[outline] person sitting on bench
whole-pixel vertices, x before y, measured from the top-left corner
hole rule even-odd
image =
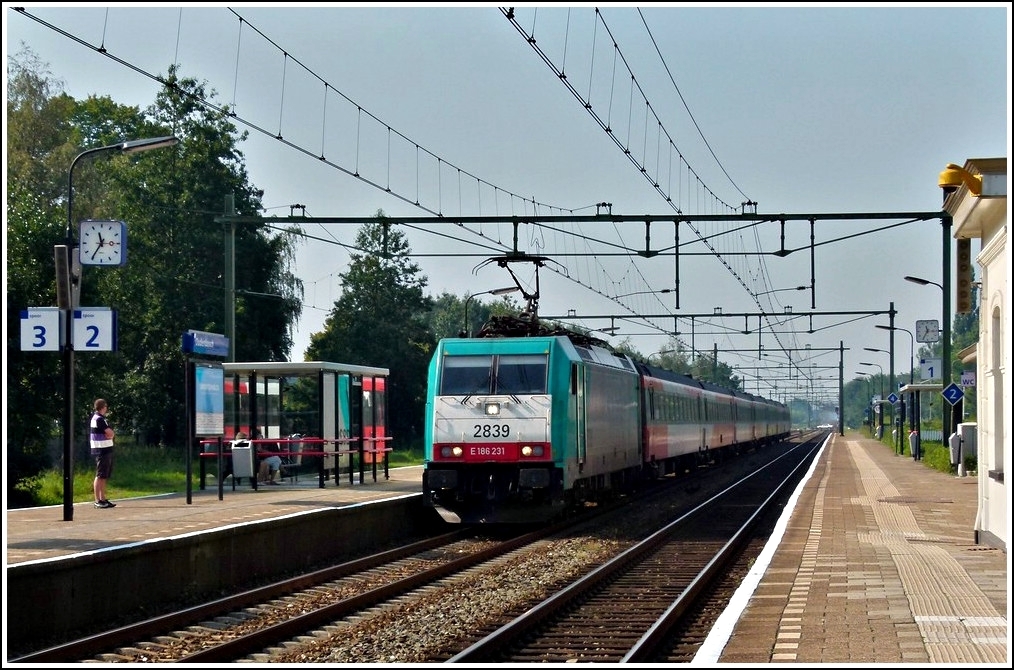
[[[253,434],[255,442],[255,447],[258,451],[274,452],[260,461],[258,477],[258,482],[270,485],[279,485],[279,482],[275,480],[275,476],[281,471],[281,457],[277,454],[281,451],[277,442],[256,443],[260,436],[260,431],[255,429]]]

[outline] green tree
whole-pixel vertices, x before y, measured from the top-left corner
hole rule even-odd
[[[644,362],[646,359],[632,344],[629,337],[628,336],[611,348],[616,352],[628,355],[631,359]]]
[[[464,328],[464,302],[456,296],[445,291],[433,298],[432,307],[428,320],[428,328],[434,336],[435,341],[445,338],[458,337]]]
[[[713,353],[697,354],[691,363],[690,370],[691,376],[732,390],[737,390],[741,388],[741,379],[734,374],[733,368],[717,359]]]
[[[88,377],[105,384],[85,396],[112,395],[121,408],[120,416],[149,443],[180,444],[185,434],[185,357],[181,350],[181,336],[187,329],[225,333],[225,226],[214,220],[223,213],[229,197],[237,214],[256,215],[261,209],[262,192],[250,184],[239,143],[246,139],[246,133],[238,133],[228,114],[204,103],[217,95],[192,78],[180,78],[173,66],[154,104],[142,113],[119,107],[107,99],[90,98],[81,104],[78,117],[83,127],[103,129],[94,140],[108,144],[105,133],[150,137],[172,134],[181,139],[175,148],[139,154],[135,160],[110,160],[99,163],[106,202],[98,201],[104,211],[114,211],[129,224],[128,264],[115,270],[96,272],[93,284],[104,304],[119,307],[120,349],[113,361],[94,360],[111,374]],[[292,345],[291,328],[301,312],[302,286],[292,273],[294,236],[287,233],[273,234],[266,224],[243,224],[235,232],[237,289],[247,292],[236,299],[236,334],[234,346],[237,360],[286,360]],[[280,296],[275,300],[252,294]]]
[[[510,296],[506,295],[497,300],[486,302],[477,296],[468,301],[470,294],[465,294],[460,298],[445,291],[433,299],[433,306],[428,321],[428,326],[436,340],[452,337],[459,337],[465,329],[465,303],[468,303],[467,328],[474,336],[489,319],[493,315],[517,314],[520,310],[518,303]]]
[[[73,156],[67,142],[70,132],[70,116],[75,101],[62,93],[62,86],[30,51],[24,49],[15,57],[8,57],[6,124],[7,153],[5,254],[6,324],[6,428],[7,432],[5,465],[7,501],[10,507],[29,505],[40,483],[36,475],[50,463],[50,445],[58,452],[58,423],[63,395],[59,354],[49,352],[21,351],[20,312],[23,308],[55,306],[54,245],[64,243],[66,220],[66,168]]]
[[[658,367],[689,376],[733,390],[738,390],[742,388],[742,380],[734,374],[734,369],[721,361],[717,362],[713,354],[700,353],[693,357],[687,347],[680,341],[670,336],[668,343],[657,352],[651,353],[646,357],[638,355],[632,357]]]
[[[357,233],[355,247],[362,253],[351,253],[348,269],[341,274],[342,292],[325,321],[323,330],[312,335],[306,354],[307,359],[389,368],[388,390],[389,426],[396,445],[410,443],[422,435],[428,365],[436,343],[427,323],[433,308],[433,300],[422,293],[427,281],[416,264],[409,261],[410,247],[403,233],[389,226],[382,211],[378,211],[376,222],[364,224]]]
[[[121,435],[136,429],[149,440],[180,447],[184,442],[184,357],[181,350],[182,333],[189,329],[224,332],[224,227],[214,219],[223,213],[226,195],[234,198],[239,215],[259,212],[261,192],[250,185],[238,143],[246,137],[237,133],[227,110],[206,104],[215,95],[193,79],[181,79],[171,67],[166,86],[148,110],[119,105],[107,97],[70,98],[29,50],[8,59],[7,290],[8,324],[18,324],[20,308],[55,304],[54,245],[66,243],[65,226],[89,218],[125,220],[128,228],[127,265],[117,268],[85,268],[82,272],[80,305],[112,307],[117,313],[119,350],[76,356],[77,400],[72,419],[83,426],[93,397],[107,397],[115,409],[114,421]],[[301,310],[302,286],[292,273],[295,231],[276,231],[264,223],[237,229],[237,288],[281,297],[256,304],[241,299],[237,311],[237,358],[285,360],[292,344],[291,329]],[[8,328],[7,352],[8,392],[8,492],[25,490],[30,498],[33,478],[48,462],[47,444],[57,438],[64,408],[59,355],[20,352],[20,329]],[[88,148],[116,145],[127,140],[170,135],[181,138],[177,147],[133,155],[97,154],[75,165],[73,213],[67,211],[68,170],[77,155]],[[78,428],[76,449],[87,455],[87,436]]]
[[[643,362],[681,374],[690,374],[691,368],[690,357],[686,347],[677,339],[670,337],[666,345],[658,350],[638,359]]]
[[[876,418],[871,407],[872,395],[880,391],[873,391],[873,381],[865,378],[853,379],[845,382],[843,388],[844,426],[848,428],[858,429]]]

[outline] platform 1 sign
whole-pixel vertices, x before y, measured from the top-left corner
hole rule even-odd
[[[939,379],[942,377],[941,366],[941,359],[937,358],[932,358],[930,359],[920,359],[921,369],[921,378],[924,380],[930,380]]]

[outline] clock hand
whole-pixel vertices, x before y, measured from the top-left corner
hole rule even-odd
[[[99,240],[99,242],[92,254],[91,258],[93,261],[96,255],[98,251],[103,247],[105,243],[100,233],[97,233]]]

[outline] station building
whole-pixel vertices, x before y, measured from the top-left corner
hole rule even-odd
[[[978,490],[978,510],[974,530],[977,543],[998,546],[1006,551],[1009,543],[1011,492],[1006,488],[1005,473],[1010,467],[1012,423],[1010,381],[1004,377],[1010,371],[1012,327],[1009,294],[1011,271],[1011,259],[1008,247],[1007,158],[967,159],[962,167],[951,163],[940,175],[939,185],[944,189],[944,209],[952,218],[952,235],[958,242],[957,271],[958,311],[963,311],[961,303],[963,267],[970,259],[962,259],[962,240],[980,239],[980,250],[976,258],[981,285],[978,293],[980,301],[979,335],[977,345],[961,352],[963,361],[976,364],[976,443]]]

